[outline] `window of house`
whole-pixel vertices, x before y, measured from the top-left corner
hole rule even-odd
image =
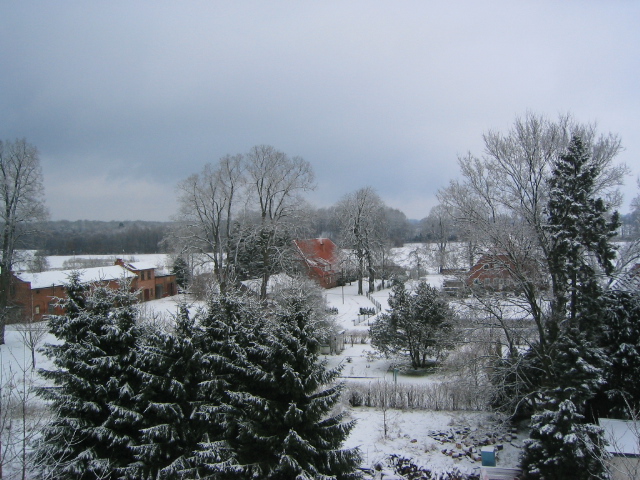
[[[34,309],[34,313],[37,315],[41,314],[40,313],[40,306],[38,305],[36,305]]]
[[[55,307],[55,303],[51,302],[48,305],[48,313],[53,315]]]

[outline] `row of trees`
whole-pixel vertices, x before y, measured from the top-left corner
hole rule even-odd
[[[369,288],[373,289],[374,279],[382,277],[386,252],[393,242],[392,231],[398,237],[398,232],[409,224],[402,213],[386,206],[372,188],[366,187],[347,195],[331,209],[315,210],[303,201],[300,194],[312,188],[314,175],[309,163],[298,157],[292,158],[270,146],[255,146],[245,155],[224,156],[217,164],[207,164],[200,173],[192,175],[178,185],[180,213],[167,240],[178,257],[180,264],[187,263],[194,269],[199,261],[213,263],[215,278],[223,290],[239,279],[262,277],[261,296],[265,299],[269,279],[272,274],[295,268],[292,239],[321,235],[329,235],[338,240],[342,247],[351,249],[353,261],[342,266],[343,272],[355,275],[358,279],[359,293],[363,294],[363,277],[369,277]]]
[[[54,416],[38,440],[31,463],[40,478],[61,479],[128,478],[134,479],[189,478],[243,479],[248,478],[281,479],[356,478],[359,451],[340,449],[353,424],[343,422],[341,414],[331,414],[342,389],[335,381],[339,370],[328,370],[318,359],[318,334],[323,327],[321,314],[314,310],[309,291],[298,287],[285,290],[270,307],[231,291],[208,298],[207,308],[192,318],[182,304],[173,329],[140,323],[135,299],[125,284],[120,291],[80,284],[76,275],[67,287],[66,315],[50,318],[51,330],[61,342],[44,348],[56,368],[42,373],[54,386],[41,388],[38,393],[50,402]]]
[[[162,241],[171,227],[169,222],[140,221],[127,221],[59,220],[57,221],[47,221],[38,225],[38,233],[26,236],[21,248],[41,251],[47,255],[64,255],[83,254],[110,255],[126,253],[131,254],[147,254],[160,252],[163,248]]]
[[[169,240],[177,254],[192,260],[200,258],[213,263],[214,273],[223,290],[238,278],[239,260],[243,257],[257,257],[258,268],[252,268],[252,273],[258,270],[262,278],[261,293],[265,299],[269,279],[276,269],[283,248],[288,245],[287,238],[304,224],[304,205],[298,194],[313,188],[314,175],[310,164],[299,157],[290,157],[272,147],[263,145],[253,147],[248,154],[222,157],[217,165],[207,164],[200,173],[191,176],[179,184],[179,204],[180,212]]]

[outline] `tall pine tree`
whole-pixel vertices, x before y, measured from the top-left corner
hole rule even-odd
[[[136,408],[142,418],[137,445],[132,447],[136,460],[125,469],[130,478],[149,479],[198,478],[198,460],[193,457],[200,443],[220,431],[216,423],[204,422],[195,414],[205,399],[200,393],[202,383],[208,381],[210,377],[200,344],[200,332],[185,305],[180,305],[174,328],[167,331],[165,327],[152,326],[139,344],[134,372],[142,383],[136,399]]]
[[[573,136],[566,154],[561,156],[556,163],[549,182],[550,191],[547,208],[548,222],[545,227],[549,238],[547,257],[552,286],[551,318],[548,324],[551,343],[548,347],[534,346],[527,355],[527,361],[534,359],[542,367],[538,394],[545,410],[531,419],[531,440],[526,443],[522,463],[523,468],[533,478],[607,478],[599,455],[603,442],[601,429],[593,424],[595,411],[590,406],[596,393],[605,383],[604,372],[611,365],[600,345],[604,333],[602,315],[605,309],[604,295],[598,276],[612,274],[615,249],[611,241],[619,225],[617,212],[608,219],[606,204],[602,199],[595,197],[600,168],[579,136]],[[588,419],[582,413],[591,415]]]
[[[611,274],[615,257],[615,247],[610,243],[619,225],[619,217],[615,211],[608,220],[606,203],[600,198],[595,198],[596,182],[600,172],[600,166],[592,161],[590,153],[579,136],[574,136],[569,145],[567,153],[561,156],[555,165],[549,182],[550,192],[547,208],[548,222],[545,228],[549,236],[548,266],[552,281],[553,295],[553,315],[551,328],[558,332],[562,328],[559,324],[567,320],[571,327],[577,327],[591,339],[596,335],[593,311],[601,294],[594,265],[598,265],[605,274]]]
[[[136,440],[140,416],[133,407],[138,380],[130,367],[135,361],[135,345],[138,335],[135,325],[137,300],[124,280],[119,291],[100,285],[87,286],[80,283],[79,272],[70,276],[66,290],[67,296],[62,302],[66,314],[51,317],[49,323],[50,330],[61,342],[57,344],[49,344],[44,347],[44,353],[52,359],[56,369],[40,371],[55,386],[41,388],[37,393],[49,401],[54,414],[50,423],[44,428],[35,450],[33,459],[42,478],[76,479],[117,478],[122,468],[133,460],[131,446]]]
[[[339,448],[352,428],[352,423],[343,423],[341,415],[332,415],[331,410],[339,400],[341,386],[334,383],[340,371],[327,369],[324,364],[318,362],[318,342],[310,320],[311,312],[308,305],[295,295],[269,319],[266,315],[258,317],[245,309],[227,308],[227,312],[236,317],[234,322],[225,322],[229,327],[229,345],[225,348],[233,354],[225,354],[235,383],[226,393],[223,404],[215,411],[225,430],[224,441],[208,445],[211,461],[208,465],[214,478],[309,479],[340,479],[357,478],[356,467],[359,462],[358,450],[344,450]]]

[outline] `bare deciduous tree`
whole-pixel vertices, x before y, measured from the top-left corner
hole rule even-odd
[[[4,344],[4,334],[5,326],[11,307],[10,289],[11,283],[11,273],[16,260],[15,255],[21,239],[36,222],[44,220],[47,216],[44,200],[43,178],[37,149],[23,139],[12,142],[8,141],[4,142],[0,141],[0,233],[1,237],[0,266],[0,344]]]
[[[290,157],[271,146],[261,145],[252,148],[246,158],[247,185],[248,207],[255,205],[258,209],[260,217],[260,221],[257,232],[260,238],[260,253],[262,257],[262,280],[260,294],[261,298],[266,298],[267,292],[267,287],[274,263],[272,252],[281,230],[294,225],[288,221],[294,219],[303,202],[299,194],[314,188],[314,174],[310,163],[299,157]]]
[[[201,173],[192,175],[178,184],[180,211],[172,237],[178,244],[181,254],[200,255],[213,262],[215,275],[222,288],[227,284],[231,271],[230,260],[231,256],[230,233],[236,208],[236,201],[242,187],[244,166],[242,155],[222,157],[217,165],[206,164]]]
[[[434,252],[436,262],[440,272],[448,266],[448,247],[450,239],[453,233],[453,226],[452,219],[447,209],[441,205],[436,205],[430,210],[429,214],[422,222],[426,231],[428,240],[435,243],[436,248]]]
[[[599,135],[594,125],[579,124],[569,116],[561,116],[556,122],[528,112],[523,118],[516,119],[512,128],[506,135],[492,131],[484,135],[485,152],[482,158],[469,154],[459,159],[463,180],[451,182],[447,188],[439,192],[440,201],[446,207],[462,230],[472,238],[477,244],[475,253],[497,253],[508,256],[511,274],[528,305],[528,309],[537,327],[537,341],[544,348],[548,323],[558,317],[550,310],[554,281],[549,272],[549,254],[550,246],[544,210],[548,201],[548,183],[554,163],[565,151],[573,135],[581,137],[590,152],[592,164],[601,172],[596,179],[593,194],[604,197],[614,207],[620,199],[617,190],[627,169],[625,165],[614,164],[614,159],[621,149],[620,139],[614,135]]]
[[[357,261],[358,294],[363,295],[363,279],[366,265],[369,278],[369,291],[374,292],[374,282],[376,277],[374,260],[377,252],[381,251],[387,243],[387,238],[384,217],[385,206],[383,202],[375,191],[370,187],[365,187],[345,196],[336,206],[336,214],[340,223],[341,233],[344,247],[352,249]]]

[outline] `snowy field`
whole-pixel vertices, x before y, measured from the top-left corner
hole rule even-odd
[[[346,442],[346,447],[359,447],[363,456],[363,468],[373,468],[379,466],[389,471],[386,461],[391,454],[411,459],[416,465],[426,467],[435,472],[458,470],[463,473],[478,473],[480,464],[477,458],[479,448],[477,437],[489,436],[493,443],[500,443],[504,448],[498,452],[498,467],[516,467],[523,436],[497,437],[496,431],[504,433],[490,413],[475,411],[443,411],[380,409],[365,407],[352,407],[345,400],[339,408],[343,409],[347,420],[356,420],[355,426]],[[433,374],[420,376],[412,375],[400,368],[396,379],[392,370],[399,367],[397,359],[387,359],[376,354],[368,342],[348,344],[341,354],[323,356],[330,367],[342,366],[342,377],[345,382],[357,382],[361,384],[381,384],[426,385],[440,382],[446,379]],[[0,373],[3,386],[9,381],[18,391],[31,384],[42,384],[42,380],[31,368],[31,351],[20,326],[9,325],[6,332],[6,344],[0,347]],[[375,305],[365,296],[357,295],[357,284],[353,284],[324,291],[328,306],[337,308],[336,323],[347,332],[357,332],[366,336],[369,324],[375,320],[375,316],[367,318],[359,314],[360,308],[371,308]],[[170,322],[178,307],[178,301],[189,301],[185,298],[177,296],[145,303],[141,307],[142,316]],[[406,269],[414,268],[409,264],[416,256],[411,254],[418,246],[408,246],[395,251],[400,263],[406,262]],[[135,255],[133,259],[166,266],[166,255]],[[441,286],[442,276],[427,272],[436,270],[426,267],[420,276],[433,286]],[[383,313],[388,307],[389,288],[374,293],[373,298],[381,305]],[[72,257],[49,257],[50,268],[61,268],[65,260]],[[49,360],[35,352],[37,368],[51,368]],[[38,341],[37,348],[44,343],[56,341],[46,332]],[[429,254],[425,252],[423,266],[428,267]],[[195,310],[201,304],[190,302],[190,309]],[[31,402],[40,402],[31,395]]]

